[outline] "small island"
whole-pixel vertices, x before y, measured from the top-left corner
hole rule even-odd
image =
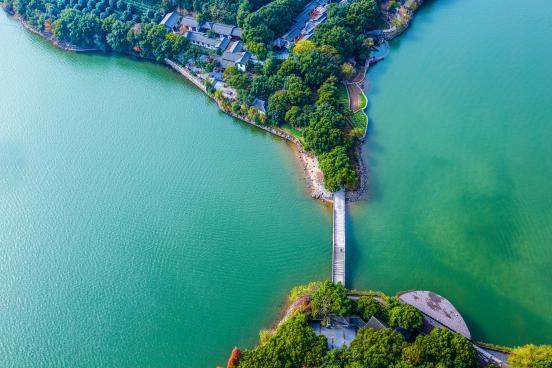
[[[16,16],[26,27],[62,49],[80,52],[113,52],[167,64],[216,101],[220,109],[232,116],[292,142],[296,147],[312,197],[331,200],[334,192],[342,188],[347,190],[348,199],[357,200],[365,189],[365,174],[361,156],[362,142],[368,126],[368,118],[364,110],[368,103],[363,91],[364,78],[371,65],[384,57],[372,53],[405,30],[422,0],[345,0],[338,2],[327,0],[242,0],[237,2],[208,0],[200,2],[164,2],[127,0],[0,0],[1,5],[8,13]]]
[[[409,291],[390,297],[381,292],[348,290],[341,285],[326,281],[311,283],[293,288],[288,298],[288,304],[283,317],[274,328],[260,331],[259,343],[255,348],[243,350],[234,347],[227,364],[227,368],[321,367],[326,368],[381,368],[385,367],[402,368],[465,368],[486,367],[539,368],[552,367],[552,345],[539,346],[529,345],[513,349],[472,341],[468,328],[460,314],[449,301],[434,293],[426,291]]]

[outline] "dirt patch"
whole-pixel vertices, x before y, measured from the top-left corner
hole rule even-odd
[[[350,98],[350,109],[355,113],[361,109],[364,108],[364,102],[362,96],[363,92],[360,87],[356,84],[348,84],[346,85]]]

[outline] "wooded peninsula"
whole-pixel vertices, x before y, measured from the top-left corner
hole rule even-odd
[[[1,0],[7,13],[14,14],[30,29],[42,35],[61,48],[74,51],[96,51],[115,52],[160,62],[168,61],[181,67],[205,86],[205,91],[216,99],[221,109],[242,120],[280,132],[314,160],[311,168],[304,168],[313,181],[320,181],[320,197],[331,198],[331,192],[344,188],[353,192],[361,187],[363,172],[359,141],[365,134],[368,122],[364,109],[368,101],[355,81],[362,81],[370,62],[370,54],[377,46],[404,30],[421,1],[344,0],[336,3],[326,0],[221,0],[164,2],[128,0]]]

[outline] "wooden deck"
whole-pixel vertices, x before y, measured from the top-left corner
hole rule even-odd
[[[346,210],[345,201],[345,194],[344,190],[334,193],[333,214],[333,241],[332,264],[332,282],[336,284],[340,283],[345,287],[345,259],[346,253],[345,244],[346,246],[345,237],[345,214]]]

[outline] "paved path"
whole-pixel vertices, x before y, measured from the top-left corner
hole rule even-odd
[[[345,247],[345,214],[346,210],[345,203],[345,194],[344,190],[334,193],[333,214],[333,243],[332,266],[332,283],[340,283],[345,286],[345,254],[346,256]]]

